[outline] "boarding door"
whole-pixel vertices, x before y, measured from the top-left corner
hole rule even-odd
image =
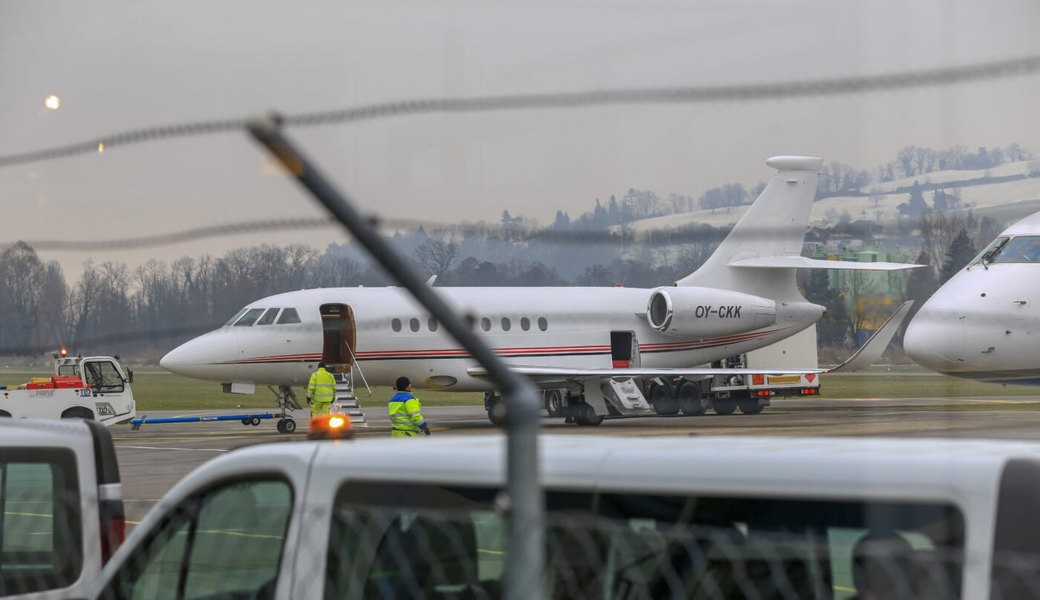
[[[610,331],[612,367],[617,368],[635,368],[640,366],[640,358],[638,341],[633,331]]]
[[[353,312],[350,306],[343,304],[325,304],[320,307],[322,322],[323,339],[322,361],[329,365],[329,370],[336,372],[348,372],[354,364],[356,341],[356,326]]]

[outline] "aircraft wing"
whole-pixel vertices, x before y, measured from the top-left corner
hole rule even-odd
[[[591,378],[604,379],[608,378],[625,379],[636,377],[649,378],[657,377],[670,378],[678,377],[705,378],[717,375],[739,375],[746,376],[750,374],[783,375],[789,374],[800,375],[827,372],[825,368],[801,369],[764,369],[699,367],[681,368],[618,368],[584,369],[510,365],[512,371],[526,376],[540,386],[567,381],[573,381]],[[466,370],[469,375],[476,377],[487,377],[487,371],[482,367],[472,367]]]
[[[814,259],[800,256],[770,256],[736,260],[730,262],[728,266],[747,268],[801,268],[881,271],[900,270],[921,267],[925,265],[916,264],[885,262],[870,262],[838,261]]]

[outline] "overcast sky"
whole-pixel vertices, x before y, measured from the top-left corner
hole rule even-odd
[[[1033,0],[867,0],[713,1],[333,2],[192,1],[73,2],[0,2],[0,155],[10,155],[156,125],[248,116],[271,109],[292,114],[419,97],[467,97],[519,93],[775,82],[937,68],[1040,54],[1040,4]],[[631,187],[699,196],[709,188],[736,181],[750,186],[771,176],[764,159],[777,154],[807,154],[872,170],[906,146],[1004,146],[1015,142],[1040,154],[1040,75],[1029,76],[905,91],[721,104],[652,105],[415,116],[317,128],[288,131],[365,212],[435,221],[498,220],[504,209],[549,223],[559,208],[575,216]],[[322,216],[315,203],[270,167],[264,153],[245,135],[223,134],[113,148],[106,153],[0,168],[1,246],[15,241],[138,237],[244,220]],[[142,250],[90,252],[96,262],[222,254],[229,248],[264,243],[305,242],[319,249],[344,236],[332,229],[237,236]],[[60,260],[73,280],[85,255],[41,251],[42,258]],[[50,93],[62,99],[58,111],[43,106]]]

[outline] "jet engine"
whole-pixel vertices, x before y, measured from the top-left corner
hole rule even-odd
[[[700,338],[734,334],[756,330],[774,324],[776,320],[776,302],[769,299],[733,291],[699,287],[662,287],[652,291],[647,308],[647,319],[650,326],[666,335],[687,338]]]

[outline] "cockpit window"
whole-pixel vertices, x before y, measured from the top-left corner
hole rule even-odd
[[[981,257],[983,261],[991,263],[1040,263],[1040,236],[1030,236],[1026,235],[1009,238],[998,238]]]
[[[266,309],[260,308],[254,308],[252,309],[248,309],[245,314],[234,323],[234,326],[238,327],[243,326],[251,326],[260,316]]]
[[[279,324],[285,324],[302,323],[296,308],[285,308],[282,312],[277,322]]]
[[[224,326],[231,326],[248,310],[244,308],[239,311],[230,319],[226,322]]]
[[[280,309],[276,308],[271,308],[266,311],[263,315],[256,323],[256,325],[268,325],[274,323],[277,315]]]

